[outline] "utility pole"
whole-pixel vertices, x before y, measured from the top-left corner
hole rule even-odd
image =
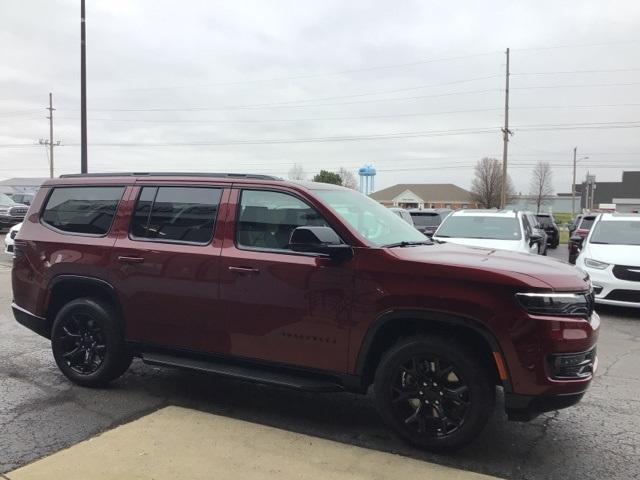
[[[54,174],[54,153],[53,130],[53,111],[55,110],[52,105],[52,94],[50,91],[49,96],[49,108],[48,106],[49,114],[49,134],[50,132],[49,139],[49,147],[50,151],[49,160],[50,178],[53,178]]]
[[[576,173],[577,151],[577,147],[574,147],[573,152],[573,169],[572,192],[572,219],[575,218],[575,198],[576,190],[575,186],[576,182]]]
[[[81,173],[88,173],[87,144],[87,116],[86,93],[86,42],[85,19],[85,0],[81,0]]]
[[[502,173],[501,198],[500,205],[501,203],[501,208],[505,208],[507,201],[507,183],[508,179],[507,172],[508,143],[510,134],[513,134],[509,129],[509,92],[510,62],[510,49],[506,48],[506,74],[505,97],[504,129],[502,129],[503,135],[503,150]]]
[[[45,107],[49,112],[49,116],[45,118],[49,119],[49,139],[39,139],[38,143],[48,148],[47,154],[49,163],[49,170],[50,178],[54,178],[54,147],[60,145],[60,141],[54,142],[53,137],[53,111],[57,109],[54,109],[52,103],[52,93],[49,93],[49,107]]]

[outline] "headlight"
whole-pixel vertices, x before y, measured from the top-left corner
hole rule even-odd
[[[601,270],[602,270],[606,269],[609,265],[608,263],[602,262],[589,258],[585,258],[584,260],[585,266],[596,269]]]
[[[523,308],[530,313],[538,315],[586,316],[592,315],[593,307],[592,293],[518,293],[515,298]]]
[[[9,209],[4,208],[0,208],[0,215],[8,215]]]

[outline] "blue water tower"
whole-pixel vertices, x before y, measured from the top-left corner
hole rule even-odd
[[[371,165],[365,165],[358,170],[360,181],[359,188],[361,193],[368,195],[374,191],[374,179],[377,172],[375,168]]]

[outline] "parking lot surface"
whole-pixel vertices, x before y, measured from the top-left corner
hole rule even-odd
[[[17,324],[11,314],[10,260],[5,254],[0,258],[0,475],[164,407],[173,405],[384,452],[396,453],[413,459],[511,479],[640,479],[640,359],[640,311],[600,307],[602,326],[599,345],[599,370],[591,388],[581,403],[576,407],[543,415],[529,423],[506,422],[500,396],[492,419],[480,438],[459,453],[446,456],[422,452],[404,444],[384,427],[375,410],[370,397],[347,394],[318,394],[298,392],[187,372],[151,367],[136,360],[127,374],[106,390],[86,389],[70,384],[58,370],[50,353],[49,342]],[[551,253],[566,259],[566,246]]]

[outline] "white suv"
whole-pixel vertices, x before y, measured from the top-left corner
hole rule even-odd
[[[527,218],[527,213],[510,210],[460,210],[452,213],[442,222],[434,234],[433,239],[439,241],[471,246],[514,251],[525,253],[537,254],[545,249],[539,249],[539,244],[544,240]]]
[[[595,301],[602,304],[640,308],[640,214],[603,213],[597,217],[587,237],[583,242],[580,253],[575,265],[590,275],[594,289]]]

